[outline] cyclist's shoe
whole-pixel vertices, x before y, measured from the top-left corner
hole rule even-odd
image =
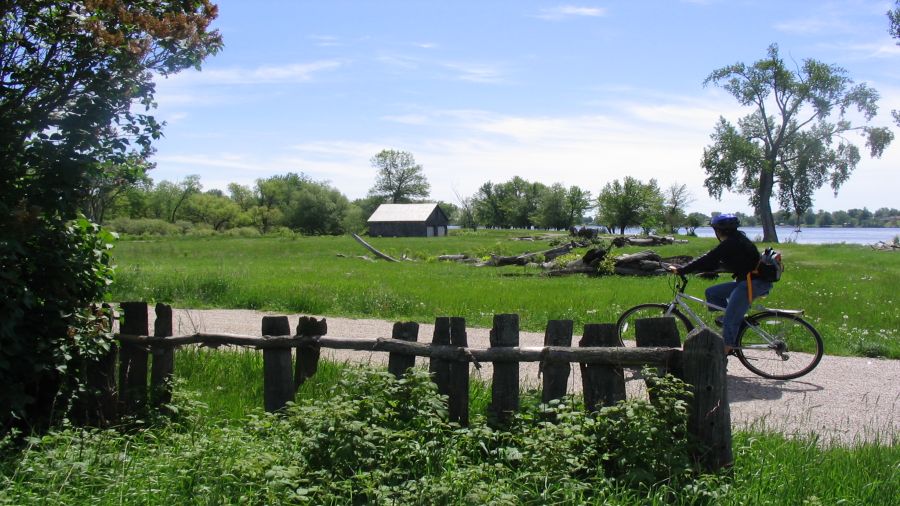
[[[724,324],[724,315],[720,315],[714,319],[714,323],[715,323],[717,327],[722,328]]]

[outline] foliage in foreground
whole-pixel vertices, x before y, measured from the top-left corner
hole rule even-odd
[[[297,403],[280,416],[260,413],[238,420],[211,419],[209,409],[179,389],[175,419],[140,422],[115,430],[63,429],[29,441],[25,448],[2,447],[0,466],[0,504],[179,504],[183,503],[318,504],[380,503],[401,504],[838,504],[889,505],[900,482],[900,446],[820,447],[815,440],[790,440],[767,434],[738,434],[735,439],[735,467],[730,474],[695,475],[689,466],[682,387],[667,379],[656,384],[658,403],[630,400],[592,417],[570,398],[551,406],[531,406],[504,430],[492,429],[478,416],[468,429],[447,423],[445,405],[424,373],[416,372],[399,381],[384,372],[344,367],[332,387]]]
[[[104,333],[95,331],[95,321],[84,309],[104,294],[109,278],[104,234],[79,217],[79,209],[114,193],[125,181],[134,180],[147,168],[153,141],[161,136],[161,126],[148,112],[154,104],[154,75],[171,75],[187,68],[199,66],[203,59],[221,48],[221,36],[208,26],[216,16],[216,7],[207,0],[171,2],[149,1],[142,2],[13,0],[0,3],[0,244],[0,385],[0,436],[13,427],[36,429],[49,423],[69,405],[78,390],[76,370],[84,366],[84,360],[110,344]]]
[[[425,372],[414,372],[398,381],[386,372],[350,368],[330,399],[300,402],[279,415],[256,413],[237,426],[207,421],[202,406],[180,404],[178,421],[157,421],[145,431],[87,431],[71,428],[33,439],[16,460],[5,463],[0,490],[0,503],[175,503],[189,499],[201,503],[341,503],[360,502],[443,503],[599,502],[625,490],[632,495],[654,483],[688,483],[690,469],[685,431],[686,415],[683,386],[669,378],[658,382],[658,402],[630,401],[591,417],[570,399],[524,411],[505,429],[490,428],[480,416],[467,429],[448,423],[444,402]]]

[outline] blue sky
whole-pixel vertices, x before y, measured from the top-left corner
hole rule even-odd
[[[579,185],[596,195],[607,182],[629,175],[645,181],[655,177],[661,186],[686,183],[694,199],[691,211],[749,211],[745,196],[725,194],[721,202],[709,197],[703,185],[702,152],[720,114],[733,122],[748,112],[722,90],[701,85],[712,70],[737,62],[751,63],[765,56],[768,45],[777,43],[785,60],[815,59],[845,68],[852,79],[869,84],[882,94],[876,125],[890,125],[890,109],[900,109],[900,49],[887,33],[889,1],[698,0],[574,2],[500,1],[325,1],[221,0],[216,25],[224,37],[225,50],[206,61],[201,72],[188,71],[157,82],[157,118],[166,122],[165,138],[158,142],[152,179],[176,181],[191,173],[200,175],[204,188],[224,188],[230,182],[252,185],[255,179],[293,171],[331,184],[352,199],[365,196],[376,177],[369,160],[383,148],[411,151],[431,184],[433,199],[457,203],[457,196],[472,196],[485,181],[504,182],[516,175],[547,184]],[[878,159],[865,158],[835,199],[828,187],[817,194],[815,209],[899,207],[900,138]]]

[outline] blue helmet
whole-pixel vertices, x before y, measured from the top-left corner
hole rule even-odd
[[[720,214],[711,218],[710,224],[713,228],[722,229],[737,229],[740,225],[740,220],[736,215],[732,214]]]

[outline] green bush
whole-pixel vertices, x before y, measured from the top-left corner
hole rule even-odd
[[[163,236],[178,235],[182,232],[180,227],[160,219],[155,219],[143,218],[139,219],[123,218],[117,218],[110,221],[106,224],[106,228],[120,234],[130,236]]]
[[[297,402],[278,415],[255,413],[239,425],[209,422],[204,416],[205,408],[181,394],[173,409],[178,417],[170,421],[158,420],[146,430],[121,432],[66,429],[36,439],[0,472],[0,503],[182,503],[186,497],[197,503],[417,504],[424,498],[435,504],[499,504],[584,502],[617,487],[647,487],[672,475],[671,484],[682,481],[687,460],[682,386],[673,380],[659,383],[657,402],[629,401],[591,416],[571,397],[549,405],[531,405],[504,428],[491,428],[480,415],[466,429],[448,422],[445,401],[426,372],[415,370],[399,381],[387,372],[361,368],[346,368],[342,379],[329,396]]]

